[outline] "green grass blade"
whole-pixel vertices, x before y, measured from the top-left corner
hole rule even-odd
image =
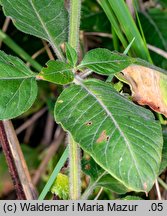
[[[128,8],[124,1],[124,0],[115,1],[109,0],[108,1],[117,18],[129,42],[131,42],[134,37],[136,38],[136,39],[133,44],[132,47],[134,50],[137,56],[142,58],[146,60],[150,60],[150,56],[147,48],[140,34]]]
[[[31,58],[32,57],[18,45],[7,35],[1,30],[0,31],[0,40],[2,40],[4,44],[5,44],[19,56],[24,60],[30,63],[37,71],[41,71],[42,67],[38,62]]]
[[[40,195],[39,196],[38,200],[43,200],[47,194],[56,178],[62,167],[67,159],[69,151],[69,150],[68,146],[63,153],[61,157],[53,171],[48,181],[42,191]]]
[[[119,24],[116,18],[110,5],[108,2],[109,1],[103,0],[98,0],[99,3],[103,9],[107,16],[112,26],[113,29],[114,27],[115,32],[120,40],[124,48],[125,48],[129,45],[128,44],[119,26]]]

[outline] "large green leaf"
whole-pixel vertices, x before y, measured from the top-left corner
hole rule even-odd
[[[22,61],[15,57],[6,55],[4,52],[0,51],[0,119],[10,119],[20,115],[24,112],[28,110],[36,99],[37,93],[36,75],[27,68]]]
[[[136,60],[125,55],[120,54],[115,52],[112,52],[106,49],[101,48],[97,48],[90,51],[86,54],[78,68],[88,68],[98,73],[106,75],[110,75],[120,71],[127,67],[134,62]]]
[[[10,16],[14,21],[15,26],[20,30],[24,32],[44,39],[50,42],[50,44],[54,47],[55,47],[62,42],[64,42],[67,36],[67,23],[68,25],[67,17],[67,13],[65,9],[64,8],[64,0],[20,0],[2,0],[1,3],[3,7],[6,16]]]
[[[149,191],[151,188],[158,174],[161,159],[162,145],[163,140],[162,139],[160,124],[154,120],[154,116],[150,111],[136,105],[121,96],[115,91],[111,85],[97,80],[88,80],[83,83],[78,80],[78,85],[74,85],[64,90],[58,99],[55,108],[55,120],[62,125],[64,129],[70,132],[77,143],[94,158],[96,162],[115,178],[124,184],[129,190],[142,191]]]
[[[90,176],[90,183],[89,187],[91,187],[91,191],[92,190],[97,187],[103,187],[113,191],[119,194],[123,194],[127,192],[129,192],[129,190],[122,184],[116,179],[114,178],[103,169],[91,158],[87,160],[85,159],[82,160],[82,169],[85,174]]]
[[[42,69],[42,70],[39,74],[39,78],[43,79],[44,80],[52,82],[58,84],[67,84],[73,81],[74,77],[74,75],[72,71],[73,67],[65,62],[49,60],[51,61],[47,62],[47,67]]]

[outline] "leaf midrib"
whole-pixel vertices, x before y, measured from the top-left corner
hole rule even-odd
[[[142,178],[140,174],[139,168],[138,167],[136,163],[135,157],[130,147],[130,144],[128,140],[124,134],[122,130],[112,114],[101,100],[94,95],[93,92],[90,91],[83,83],[78,76],[77,78],[76,76],[76,83],[77,83],[85,90],[93,97],[96,99],[94,100],[98,100],[97,101],[106,112],[107,114],[112,120],[115,126],[118,130],[120,133],[120,134],[123,138],[125,142],[127,147],[128,147],[129,151],[134,162],[134,164],[138,173],[138,175],[140,178],[141,184],[143,183]]]
[[[22,80],[34,78],[37,76],[35,74],[34,76],[24,77],[0,77],[0,81],[3,80]]]
[[[89,65],[93,64],[102,64],[106,63],[109,64],[107,63],[120,62],[127,62],[127,59],[124,59],[120,60],[116,60],[102,61],[96,61],[85,63],[82,64],[82,62],[78,67],[78,68]],[[96,65],[94,65],[94,66],[95,66]]]
[[[54,38],[52,38],[50,33],[47,28],[44,21],[43,20],[40,16],[35,6],[32,1],[32,0],[30,2],[30,3],[32,7],[33,8],[36,15],[38,19],[43,27],[44,30],[47,35],[49,40],[53,47],[57,50],[57,44],[55,42]]]

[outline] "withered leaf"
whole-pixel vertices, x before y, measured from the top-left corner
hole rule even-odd
[[[124,79],[128,82],[131,88],[132,92],[132,97],[133,101],[134,101],[141,105],[148,105],[151,109],[164,115],[167,117],[167,76],[164,74],[152,68],[147,67],[139,65],[131,65],[122,71],[122,75]]]

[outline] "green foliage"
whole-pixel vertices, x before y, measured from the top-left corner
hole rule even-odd
[[[5,53],[1,51],[0,54],[0,93],[1,97],[0,108],[0,119],[10,119],[20,115],[26,111],[31,107],[35,100],[37,95],[37,85],[36,81],[35,74],[29,70],[29,68],[25,66],[23,62],[19,59],[15,57],[6,55]]]
[[[162,159],[159,173],[161,174],[166,168],[167,166],[167,131],[165,128],[163,131],[163,137],[164,141],[162,153]]]
[[[69,64],[71,64],[74,68],[76,66],[78,59],[77,53],[76,53],[75,49],[70,46],[70,44],[66,43],[66,56]]]
[[[123,184],[122,184],[117,180],[114,178],[103,169],[91,158],[87,160],[85,159],[82,160],[82,168],[83,172],[87,175],[90,176],[90,187],[93,189],[97,187],[103,187],[113,191],[119,194],[123,194],[129,191],[128,190]]]
[[[51,61],[47,62],[47,67],[42,69],[42,70],[39,74],[39,78],[40,78],[47,81],[58,84],[67,84],[73,81],[74,77],[74,75],[72,71],[72,66],[64,62],[58,61],[49,60]]]
[[[61,199],[66,200],[69,198],[69,181],[68,176],[65,175],[61,173],[59,173],[53,185],[52,184],[51,192],[56,195]]]
[[[135,64],[151,68],[158,72],[164,73],[161,80],[164,92],[160,95],[166,100],[165,95],[166,89],[165,76],[166,72],[161,69],[149,64],[145,61],[102,48],[98,48],[87,52],[77,67],[78,61],[84,52],[79,55],[73,47],[78,47],[79,36],[78,32],[80,21],[80,1],[71,1],[71,10],[75,12],[71,19],[69,33],[70,44],[66,42],[66,60],[59,46],[66,41],[68,32],[68,14],[64,6],[64,0],[55,1],[43,0],[21,0],[0,0],[5,15],[11,17],[16,27],[22,31],[48,41],[57,55],[59,61],[48,61],[42,69],[40,65],[15,44],[1,31],[0,38],[19,55],[41,73],[37,74],[33,73],[22,61],[15,57],[6,55],[4,52],[0,52],[0,119],[8,119],[16,117],[27,111],[31,107],[37,96],[37,84],[36,79],[47,81],[53,83],[52,87],[57,90],[57,86],[53,84],[67,85],[58,98],[54,110],[54,115],[56,120],[65,130],[69,132],[76,147],[78,143],[83,150],[91,156],[91,160],[83,160],[83,172],[91,178],[88,187],[91,191],[97,187],[103,187],[120,194],[132,191],[149,192],[157,177],[166,167],[167,162],[166,153],[166,133],[164,129],[164,147],[160,124],[149,110],[138,106],[122,96],[116,90],[124,89],[123,83],[106,83],[100,80],[90,79],[85,81],[80,78],[80,72],[85,73],[85,68],[101,75],[107,75],[112,80],[114,75],[120,78],[117,73],[131,65]],[[84,0],[83,17],[81,27],[87,31],[110,32],[112,27],[113,38],[109,37],[109,44],[113,44],[120,50],[127,47],[130,55],[142,58],[151,62],[147,47],[124,1],[98,0],[100,5],[93,1]],[[166,10],[161,8],[149,9],[147,14],[140,14],[141,23],[148,43],[165,50],[167,49],[166,35]],[[59,173],[68,156],[72,157],[66,148],[38,199],[44,199],[54,181],[51,191],[63,199],[69,199],[69,187],[68,177]],[[165,68],[166,60],[154,54],[152,56],[155,63]],[[139,199],[139,197],[129,196],[123,198],[127,200]],[[157,0],[164,8],[166,1]],[[74,170],[77,170],[77,164],[74,157]],[[30,157],[29,162],[35,160]],[[94,47],[94,43],[88,49]],[[74,146],[72,153],[76,150]],[[44,96],[41,90],[40,95]]]
[[[101,5],[113,27],[115,32],[125,48],[127,47],[127,39],[129,43],[133,40],[134,36],[135,37],[135,41],[132,45],[133,55],[137,55],[137,56],[146,60],[151,61],[149,53],[147,48],[140,34],[128,8],[124,0],[115,1],[109,0],[98,0],[99,4]]]
[[[16,1],[11,0],[5,1],[7,0],[2,0],[1,3],[6,16],[11,16],[14,21],[15,26],[20,30],[24,32],[44,39],[48,41],[53,47],[56,51],[58,49],[57,46],[61,43],[65,41],[67,37],[67,23],[68,23],[66,10],[64,8],[64,0],[54,1],[43,0],[42,2],[38,0],[31,1],[23,0],[20,3],[20,0],[14,0]]]
[[[82,4],[82,8],[81,13],[82,11],[81,22],[81,30],[87,31],[90,32],[106,32],[110,33],[111,29],[111,27],[110,23],[107,18],[105,14],[100,7],[96,1],[85,0]]]
[[[158,9],[151,9],[146,13],[140,13],[139,16],[142,26],[145,36],[147,43],[166,51],[167,51],[167,40],[166,42],[167,35],[166,28],[165,28],[167,20],[167,11],[165,10],[160,9],[156,8]],[[152,58],[155,64],[162,67],[167,68],[167,62],[163,57],[158,55],[159,54],[152,53]]]
[[[124,200],[143,200],[141,197],[137,196],[129,196],[131,195],[127,196],[121,199]]]
[[[119,72],[134,62],[135,60],[125,55],[122,55],[118,53],[112,52],[106,49],[99,48],[89,51],[84,57],[84,58],[78,68],[88,68],[94,71],[95,72],[106,75],[109,75]]]
[[[55,120],[62,125],[64,129],[70,132],[77,143],[94,158],[96,162],[115,178],[125,185],[129,190],[142,191],[149,191],[151,188],[155,180],[159,170],[162,148],[162,140],[161,129],[159,123],[155,121],[152,113],[145,109],[137,106],[121,96],[112,88],[112,86],[101,81],[93,80],[88,80],[79,85],[73,85],[63,91],[56,103],[55,110]]]

